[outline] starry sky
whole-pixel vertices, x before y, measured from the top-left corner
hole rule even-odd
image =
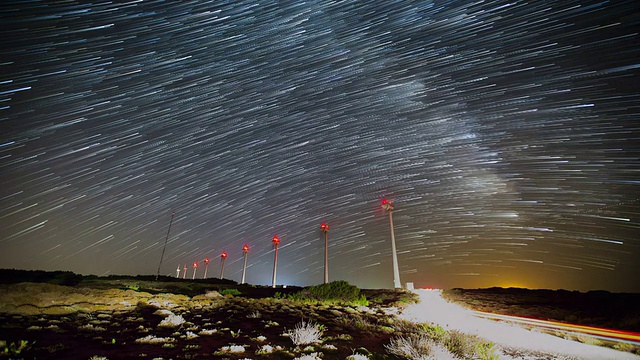
[[[0,268],[67,270],[83,274],[155,274],[172,218],[161,274],[176,276],[176,268],[200,261],[197,277],[201,277],[205,256],[211,259],[208,276],[219,277],[221,251],[228,252],[224,277],[240,281],[244,244],[249,244],[247,282],[270,285],[274,258],[273,235],[280,236],[277,284],[313,285],[323,282],[324,240],[319,224],[329,223],[329,278],[368,288],[393,287],[389,218],[380,205],[383,198],[392,201],[401,282],[440,288],[506,286],[640,292],[640,2],[635,0],[425,1],[149,1],[3,1],[0,7]]]

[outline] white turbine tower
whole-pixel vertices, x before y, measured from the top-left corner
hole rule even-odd
[[[245,280],[247,261],[249,249],[249,247],[246,243],[243,247],[244,262],[243,266],[243,270],[242,275],[241,284],[245,284]]]
[[[272,281],[272,287],[275,288],[276,286],[276,275],[277,271],[278,253],[278,249],[280,241],[280,239],[276,236],[278,235],[274,235],[272,242],[273,243],[275,247],[274,260],[274,265]]]
[[[394,288],[402,288],[400,280],[396,247],[394,233],[394,229],[392,215],[394,208],[390,200],[388,203],[387,200],[383,198],[382,203],[382,208],[388,212],[389,216],[390,228],[391,234],[392,256],[392,260],[394,280]]]
[[[328,272],[328,238],[329,226],[325,223],[323,222],[320,227],[321,231],[324,232],[325,236],[325,246],[324,267],[324,283],[326,284],[329,282],[328,277],[329,279]]]

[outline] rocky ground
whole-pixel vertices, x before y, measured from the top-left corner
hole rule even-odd
[[[447,323],[455,320],[450,311],[435,311],[432,299],[416,305],[411,305],[418,295],[402,290],[361,290],[368,300],[369,306],[338,304],[326,301],[299,301],[291,297],[303,288],[277,288],[243,285],[224,280],[213,279],[189,281],[161,277],[160,281],[142,277],[84,278],[64,273],[55,275],[55,281],[66,285],[53,284],[50,277],[43,282],[0,283],[0,358],[23,359],[194,359],[198,358],[243,359],[347,359],[351,360],[378,359],[507,359],[546,360],[559,358],[557,354],[484,340],[481,336],[447,331],[447,324],[436,326],[438,319],[409,320],[412,315],[436,314],[444,316]]]
[[[293,358],[313,354],[317,357],[344,359],[355,352],[375,358],[388,358],[384,346],[394,334],[398,335],[403,322],[387,312],[391,309],[380,305],[375,308],[329,305],[297,304],[287,300],[270,297],[245,297],[241,294],[224,296],[212,289],[196,296],[141,291],[138,285],[120,284],[120,288],[100,289],[77,286],[72,287],[40,283],[22,283],[0,286],[0,340],[5,341],[5,357],[30,359],[84,359],[104,357],[109,359],[154,358],[174,359],[185,358],[272,359]],[[304,321],[321,324],[321,341],[297,346],[288,333]]]

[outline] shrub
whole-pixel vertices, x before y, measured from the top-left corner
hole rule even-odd
[[[317,353],[311,353],[313,354],[304,355],[295,358],[292,360],[322,360],[318,355]]]
[[[352,305],[361,306],[368,306],[369,304],[369,302],[364,295],[360,295],[356,300],[352,301],[351,302]]]
[[[336,281],[328,283],[310,287],[306,289],[310,297],[320,300],[331,300],[352,301],[356,300],[360,294],[360,289],[352,285],[345,281]]]
[[[367,306],[368,302],[365,296],[360,294],[360,289],[342,280],[319,285],[308,287],[296,293],[287,296],[288,299],[295,301],[312,301],[332,303],[342,303],[363,306]]]
[[[217,329],[203,329],[197,334],[202,335],[212,335],[216,333],[217,333]]]
[[[12,356],[16,356],[20,355],[24,351],[30,349],[33,343],[31,343],[27,340],[21,340],[18,342],[14,342],[8,343],[2,339],[0,342],[0,354]]]
[[[224,289],[219,291],[219,294],[223,296],[228,295],[236,296],[241,294],[239,290],[232,288],[230,289]]]
[[[634,345],[628,343],[620,342],[618,343],[617,343],[612,347],[616,350],[626,352],[630,352],[634,349]]]
[[[257,355],[265,355],[270,354],[277,351],[281,351],[284,349],[280,346],[276,346],[274,347],[270,345],[264,345],[260,347],[256,352]]]
[[[384,346],[386,347],[388,353],[407,359],[414,360],[423,360],[430,359],[429,355],[431,352],[431,348],[436,344],[425,334],[411,334],[406,337],[396,337],[391,339],[390,344]]]
[[[79,275],[72,272],[66,271],[55,271],[51,273],[53,276],[49,281],[49,283],[58,285],[69,286],[75,286],[82,281],[82,275]]]
[[[456,356],[462,358],[470,358],[474,355],[475,351],[475,343],[479,340],[477,336],[464,334],[455,330],[451,330],[448,337],[445,340],[444,344],[449,351]]]
[[[357,353],[354,353],[354,354],[347,356],[348,357],[344,360],[370,360],[368,359],[370,358],[365,355]]]
[[[597,346],[603,346],[604,342],[597,338],[592,336],[584,335],[578,335],[577,338],[578,341],[585,344]]]
[[[311,321],[307,322],[303,321],[298,323],[295,328],[287,333],[290,337],[294,345],[304,345],[316,343],[320,342],[320,340],[322,333],[322,326],[318,324]]]
[[[246,352],[244,346],[235,345],[231,345],[229,346],[224,346],[214,353],[216,355],[222,355],[232,353],[242,353]]]
[[[176,340],[170,337],[162,338],[164,337],[156,337],[152,335],[148,335],[148,336],[141,338],[135,340],[135,343],[142,344],[161,344],[175,342]]]
[[[397,331],[405,333],[417,333],[421,332],[422,328],[423,327],[411,321],[406,320],[402,319],[396,319],[393,325],[393,328]]]
[[[492,342],[482,341],[483,340],[476,342],[475,351],[476,355],[478,356],[480,360],[498,360],[499,356],[496,352],[496,348]]]
[[[443,328],[439,325],[421,324],[422,329],[426,332],[428,336],[438,342],[444,342],[447,338],[448,336],[448,332]]]

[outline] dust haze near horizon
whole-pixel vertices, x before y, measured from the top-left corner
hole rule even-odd
[[[640,4],[636,1],[486,1],[395,1],[380,1],[224,1],[92,3],[43,1],[6,3],[0,9],[2,59],[0,63],[0,268],[67,270],[85,274],[155,274],[171,217],[175,213],[161,273],[169,276],[185,265],[210,257],[209,277],[219,276],[221,252],[228,252],[224,277],[240,281],[243,244],[250,245],[246,282],[270,285],[273,265],[272,236],[279,235],[278,284],[314,285],[323,281],[324,242],[319,223],[329,223],[330,280],[345,280],[365,288],[393,287],[388,215],[379,207],[383,197],[392,202],[401,281],[439,288],[492,286],[640,292],[640,121],[640,46]]]

